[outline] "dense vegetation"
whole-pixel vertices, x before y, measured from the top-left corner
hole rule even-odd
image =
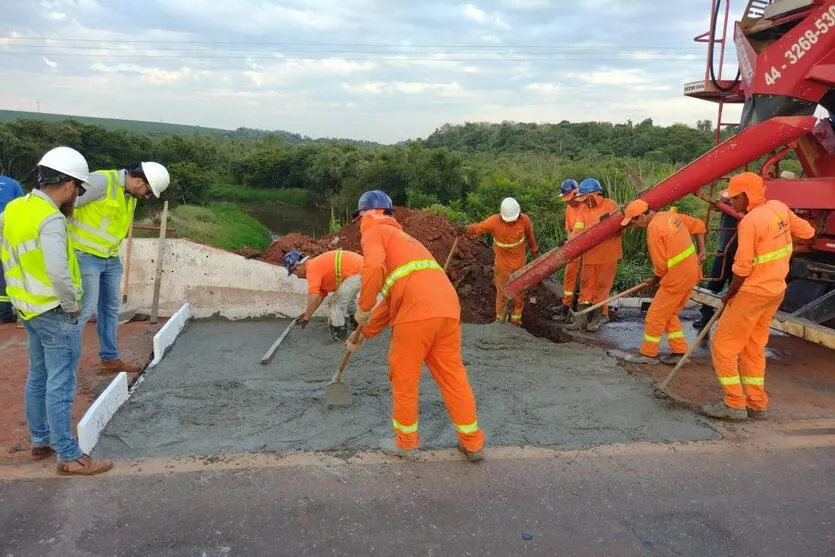
[[[425,139],[396,146],[362,146],[347,141],[309,142],[288,140],[285,133],[256,132],[249,136],[177,135],[149,135],[69,120],[59,121],[17,120],[0,124],[0,158],[9,172],[31,186],[38,157],[51,147],[62,144],[73,146],[85,154],[93,168],[115,168],[137,160],[155,160],[167,165],[173,178],[167,197],[173,205],[207,205],[221,201],[260,201],[332,208],[337,220],[343,220],[362,192],[369,189],[387,190],[396,204],[438,211],[461,223],[481,219],[496,211],[503,196],[515,196],[533,219],[543,249],[549,249],[562,239],[563,207],[558,195],[559,184],[564,178],[595,176],[603,183],[607,194],[622,203],[634,198],[637,192],[627,173],[631,166],[649,187],[712,147],[711,122],[700,122],[696,129],[682,125],[659,127],[649,120],[636,124],[585,123],[533,124],[518,123],[445,125]],[[621,285],[632,282],[648,270],[645,249],[640,233],[630,232],[625,239],[625,259],[619,279]],[[690,197],[677,205],[685,212],[700,212],[698,200]],[[215,205],[212,214],[236,220]]]

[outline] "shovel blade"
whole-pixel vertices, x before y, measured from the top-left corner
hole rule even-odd
[[[346,406],[352,404],[352,394],[349,386],[345,383],[340,381],[327,384],[325,391],[325,404],[327,407],[336,406]]]

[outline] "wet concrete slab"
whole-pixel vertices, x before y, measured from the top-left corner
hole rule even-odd
[[[324,387],[335,371],[345,345],[331,341],[324,322],[313,322],[304,330],[293,330],[279,349],[271,365],[261,366],[259,360],[288,322],[195,322],[191,324],[161,363],[149,372],[132,397],[117,413],[103,433],[95,455],[118,458],[175,456],[229,452],[310,450],[349,451],[375,449],[380,438],[391,434],[391,398],[386,359],[389,338],[387,332],[368,342],[350,359],[345,377],[354,392],[354,403],[347,407],[324,407]],[[652,397],[647,378],[628,376],[603,349],[575,343],[555,344],[508,325],[463,325],[463,355],[476,396],[480,423],[491,445],[544,445],[577,446],[638,441],[666,442],[717,439],[719,435],[691,411],[671,409]],[[426,371],[421,382],[420,429],[423,448],[454,447],[456,440],[436,385]]]

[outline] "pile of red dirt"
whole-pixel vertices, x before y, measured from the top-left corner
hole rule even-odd
[[[462,308],[462,320],[468,323],[489,323],[495,319],[495,287],[493,283],[493,251],[479,238],[462,238],[459,242],[447,272],[458,293]],[[396,208],[393,214],[405,231],[423,244],[441,265],[445,263],[456,237],[453,224],[442,216],[427,212]],[[359,225],[351,223],[345,226],[337,233],[318,239],[295,233],[284,236],[275,241],[258,259],[275,264],[281,264],[285,253],[294,249],[313,256],[338,248],[362,253],[360,239]],[[524,326],[539,336],[555,337],[556,333],[550,333],[551,318],[560,302],[553,290],[540,285],[527,294]]]

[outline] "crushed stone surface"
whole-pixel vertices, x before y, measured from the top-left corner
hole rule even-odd
[[[324,407],[324,387],[333,376],[345,346],[331,340],[325,321],[313,321],[305,330],[294,329],[283,342],[270,365],[262,366],[259,359],[286,327],[287,321],[251,322],[199,321],[190,324],[163,360],[145,375],[144,380],[107,426],[94,452],[97,456],[117,458],[166,457],[231,452],[313,450],[348,451],[376,449],[380,438],[391,435],[391,393],[387,366],[388,332],[368,342],[350,358],[345,377],[355,397],[351,407]],[[463,357],[476,396],[479,421],[489,444],[512,446],[532,445],[578,447],[587,445],[641,441],[670,442],[718,439],[719,435],[691,411],[670,408],[653,397],[648,380],[629,376],[604,350],[575,343],[553,343],[506,324],[464,325],[463,330]],[[424,368],[420,397],[420,433],[423,448],[451,447],[457,442],[435,382]]]

